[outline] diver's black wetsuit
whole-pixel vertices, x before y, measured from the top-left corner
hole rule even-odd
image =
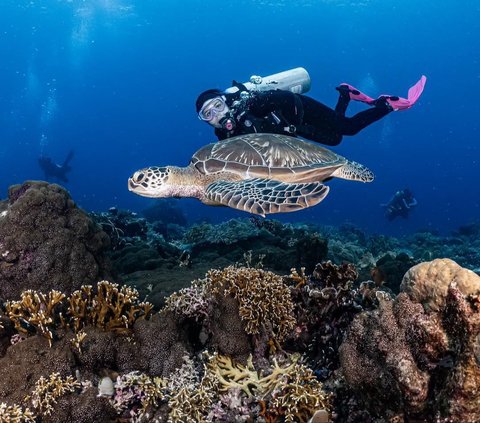
[[[294,136],[300,136],[313,141],[332,146],[340,143],[344,135],[354,135],[372,123],[387,115],[391,110],[385,105],[379,105],[358,113],[352,117],[346,117],[345,113],[350,100],[348,92],[341,92],[335,110],[307,96],[281,90],[270,90],[272,91],[250,93],[250,97],[238,106],[230,106],[233,111],[233,116],[235,120],[235,127],[230,131],[218,128],[214,131],[219,140],[239,135],[258,132],[284,134]]]

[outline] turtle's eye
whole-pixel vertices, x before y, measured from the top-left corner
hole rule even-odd
[[[145,174],[142,172],[136,172],[133,176],[132,180],[133,179],[135,183],[141,183],[144,178],[145,178]]]

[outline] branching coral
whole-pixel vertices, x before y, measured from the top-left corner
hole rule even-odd
[[[356,300],[357,292],[353,287],[353,282],[357,276],[356,268],[350,264],[334,265],[329,261],[317,265],[311,277],[306,276],[303,271],[299,273],[293,270],[289,276],[284,277],[285,282],[292,287],[291,294],[296,305],[295,312],[297,324],[292,335],[287,341],[287,347],[291,349],[304,352],[306,350],[311,364],[322,378],[326,378],[339,366],[338,357],[338,348],[343,339],[343,334],[353,318],[353,316],[362,309]]]
[[[43,376],[36,382],[34,390],[30,398],[25,398],[31,400],[33,406],[39,414],[50,415],[53,410],[53,405],[57,403],[58,398],[68,393],[74,392],[81,387],[81,383],[71,376],[67,376],[64,380],[58,373],[52,373],[48,379],[43,377]]]
[[[118,284],[113,284],[106,281],[100,281],[97,286],[97,293],[92,299],[91,286],[86,286],[73,293],[69,300],[70,306],[68,312],[71,316],[74,323],[74,330],[83,325],[90,324],[108,331],[121,332],[125,332],[132,328],[133,324],[137,319],[148,317],[152,309],[152,304],[138,301],[139,295],[137,290],[127,286],[118,287]]]
[[[187,384],[176,389],[169,393],[169,397],[168,404],[170,411],[168,419],[168,423],[184,422],[185,423],[202,423],[207,422],[206,416],[211,408],[218,389],[218,382],[215,378],[214,374],[206,370],[200,382],[195,384]],[[171,382],[166,382],[171,386]],[[171,376],[170,380],[174,379]]]
[[[51,345],[53,338],[52,329],[59,315],[57,310],[60,306],[61,301],[65,298],[65,295],[54,289],[47,294],[31,290],[27,290],[21,294],[21,301],[15,301],[7,302],[6,307],[7,314],[14,323],[17,330],[23,333],[29,333],[29,330],[33,328],[46,337]]]
[[[150,406],[156,407],[160,401],[165,400],[165,395],[164,390],[166,382],[161,378],[156,377],[152,378],[142,373],[134,371],[119,377],[115,384],[115,393],[112,404],[119,414],[126,410],[130,410],[130,417],[138,419],[142,417]]]
[[[171,311],[184,316],[194,319],[198,321],[208,316],[209,306],[210,300],[206,291],[206,287],[205,280],[195,280],[190,287],[184,288],[179,291],[172,294],[166,299],[163,311],[166,312]]]
[[[222,270],[210,270],[206,276],[210,292],[215,295],[231,296],[238,300],[240,316],[245,323],[247,334],[258,334],[262,328],[270,330],[274,339],[280,342],[290,333],[296,323],[293,314],[294,307],[288,287],[284,284],[281,277],[271,272],[258,269],[230,266]]]
[[[97,292],[94,296],[92,286],[83,286],[66,299],[65,295],[54,290],[46,294],[30,290],[23,292],[20,301],[11,301],[6,304],[7,315],[14,323],[17,330],[25,334],[34,331],[46,336],[51,346],[54,328],[60,325],[67,328],[72,328],[76,334],[84,327],[88,325],[93,325],[105,330],[123,333],[129,331],[137,319],[150,317],[152,304],[138,301],[139,292],[132,288],[125,286],[119,288],[117,284],[113,284],[106,281],[100,281],[97,286]],[[78,345],[82,342],[77,340]]]
[[[0,423],[35,423],[35,415],[31,412],[29,408],[24,409],[20,406],[16,405],[10,406],[4,403],[0,403]]]
[[[262,414],[273,416],[284,416],[286,422],[305,422],[319,409],[328,409],[329,405],[328,398],[324,391],[321,383],[316,379],[311,370],[298,362],[299,356],[294,355],[290,356],[287,362],[281,366],[274,357],[272,366],[266,376],[256,370],[250,357],[245,366],[234,362],[227,356],[213,355],[208,364],[208,371],[214,374],[219,383],[220,392],[226,392],[239,390],[249,397],[263,398],[264,409]]]
[[[320,409],[326,410],[328,407],[328,398],[323,389],[322,385],[316,378],[310,369],[298,363],[294,363],[293,367],[272,394],[271,409],[275,410],[277,415],[281,416],[285,416],[285,422],[289,423],[300,422],[305,422],[312,416],[314,412]]]

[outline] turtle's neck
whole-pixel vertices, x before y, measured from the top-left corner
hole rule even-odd
[[[205,187],[208,183],[209,178],[204,175],[200,175],[198,171],[189,166],[187,167],[183,167],[169,166],[171,173],[170,180],[171,178],[170,185],[171,190],[170,192],[172,197],[187,197],[201,199],[204,197],[204,193]]]

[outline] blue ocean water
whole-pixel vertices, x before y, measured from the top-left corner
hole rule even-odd
[[[338,96],[334,87],[345,81],[374,96],[384,93],[405,96],[408,88],[424,73],[429,79],[421,100],[409,111],[393,113],[353,137],[347,137],[333,150],[374,170],[377,179],[370,185],[340,180],[330,181],[331,191],[324,203],[302,212],[272,216],[285,221],[304,221],[332,225],[348,222],[372,232],[398,234],[427,229],[445,233],[480,218],[479,158],[480,74],[480,7],[479,1],[429,0],[310,0],[287,1],[227,0],[37,0],[29,1],[3,0],[0,8],[0,198],[6,198],[8,186],[29,179],[44,179],[36,160],[42,153],[61,163],[71,149],[75,151],[69,183],[64,184],[80,207],[101,212],[112,206],[139,211],[155,202],[128,192],[126,182],[132,172],[147,165],[186,165],[195,149],[215,140],[212,128],[197,119],[193,105],[198,94],[209,87],[227,88],[233,79],[245,81],[253,74],[266,75],[299,66],[307,68],[313,81],[309,95],[333,107]],[[398,189],[409,187],[420,202],[408,220],[387,221],[380,206]],[[247,215],[233,210],[208,207],[195,200],[178,200],[191,220],[218,220]],[[350,114],[363,108],[356,103],[349,108]]]

